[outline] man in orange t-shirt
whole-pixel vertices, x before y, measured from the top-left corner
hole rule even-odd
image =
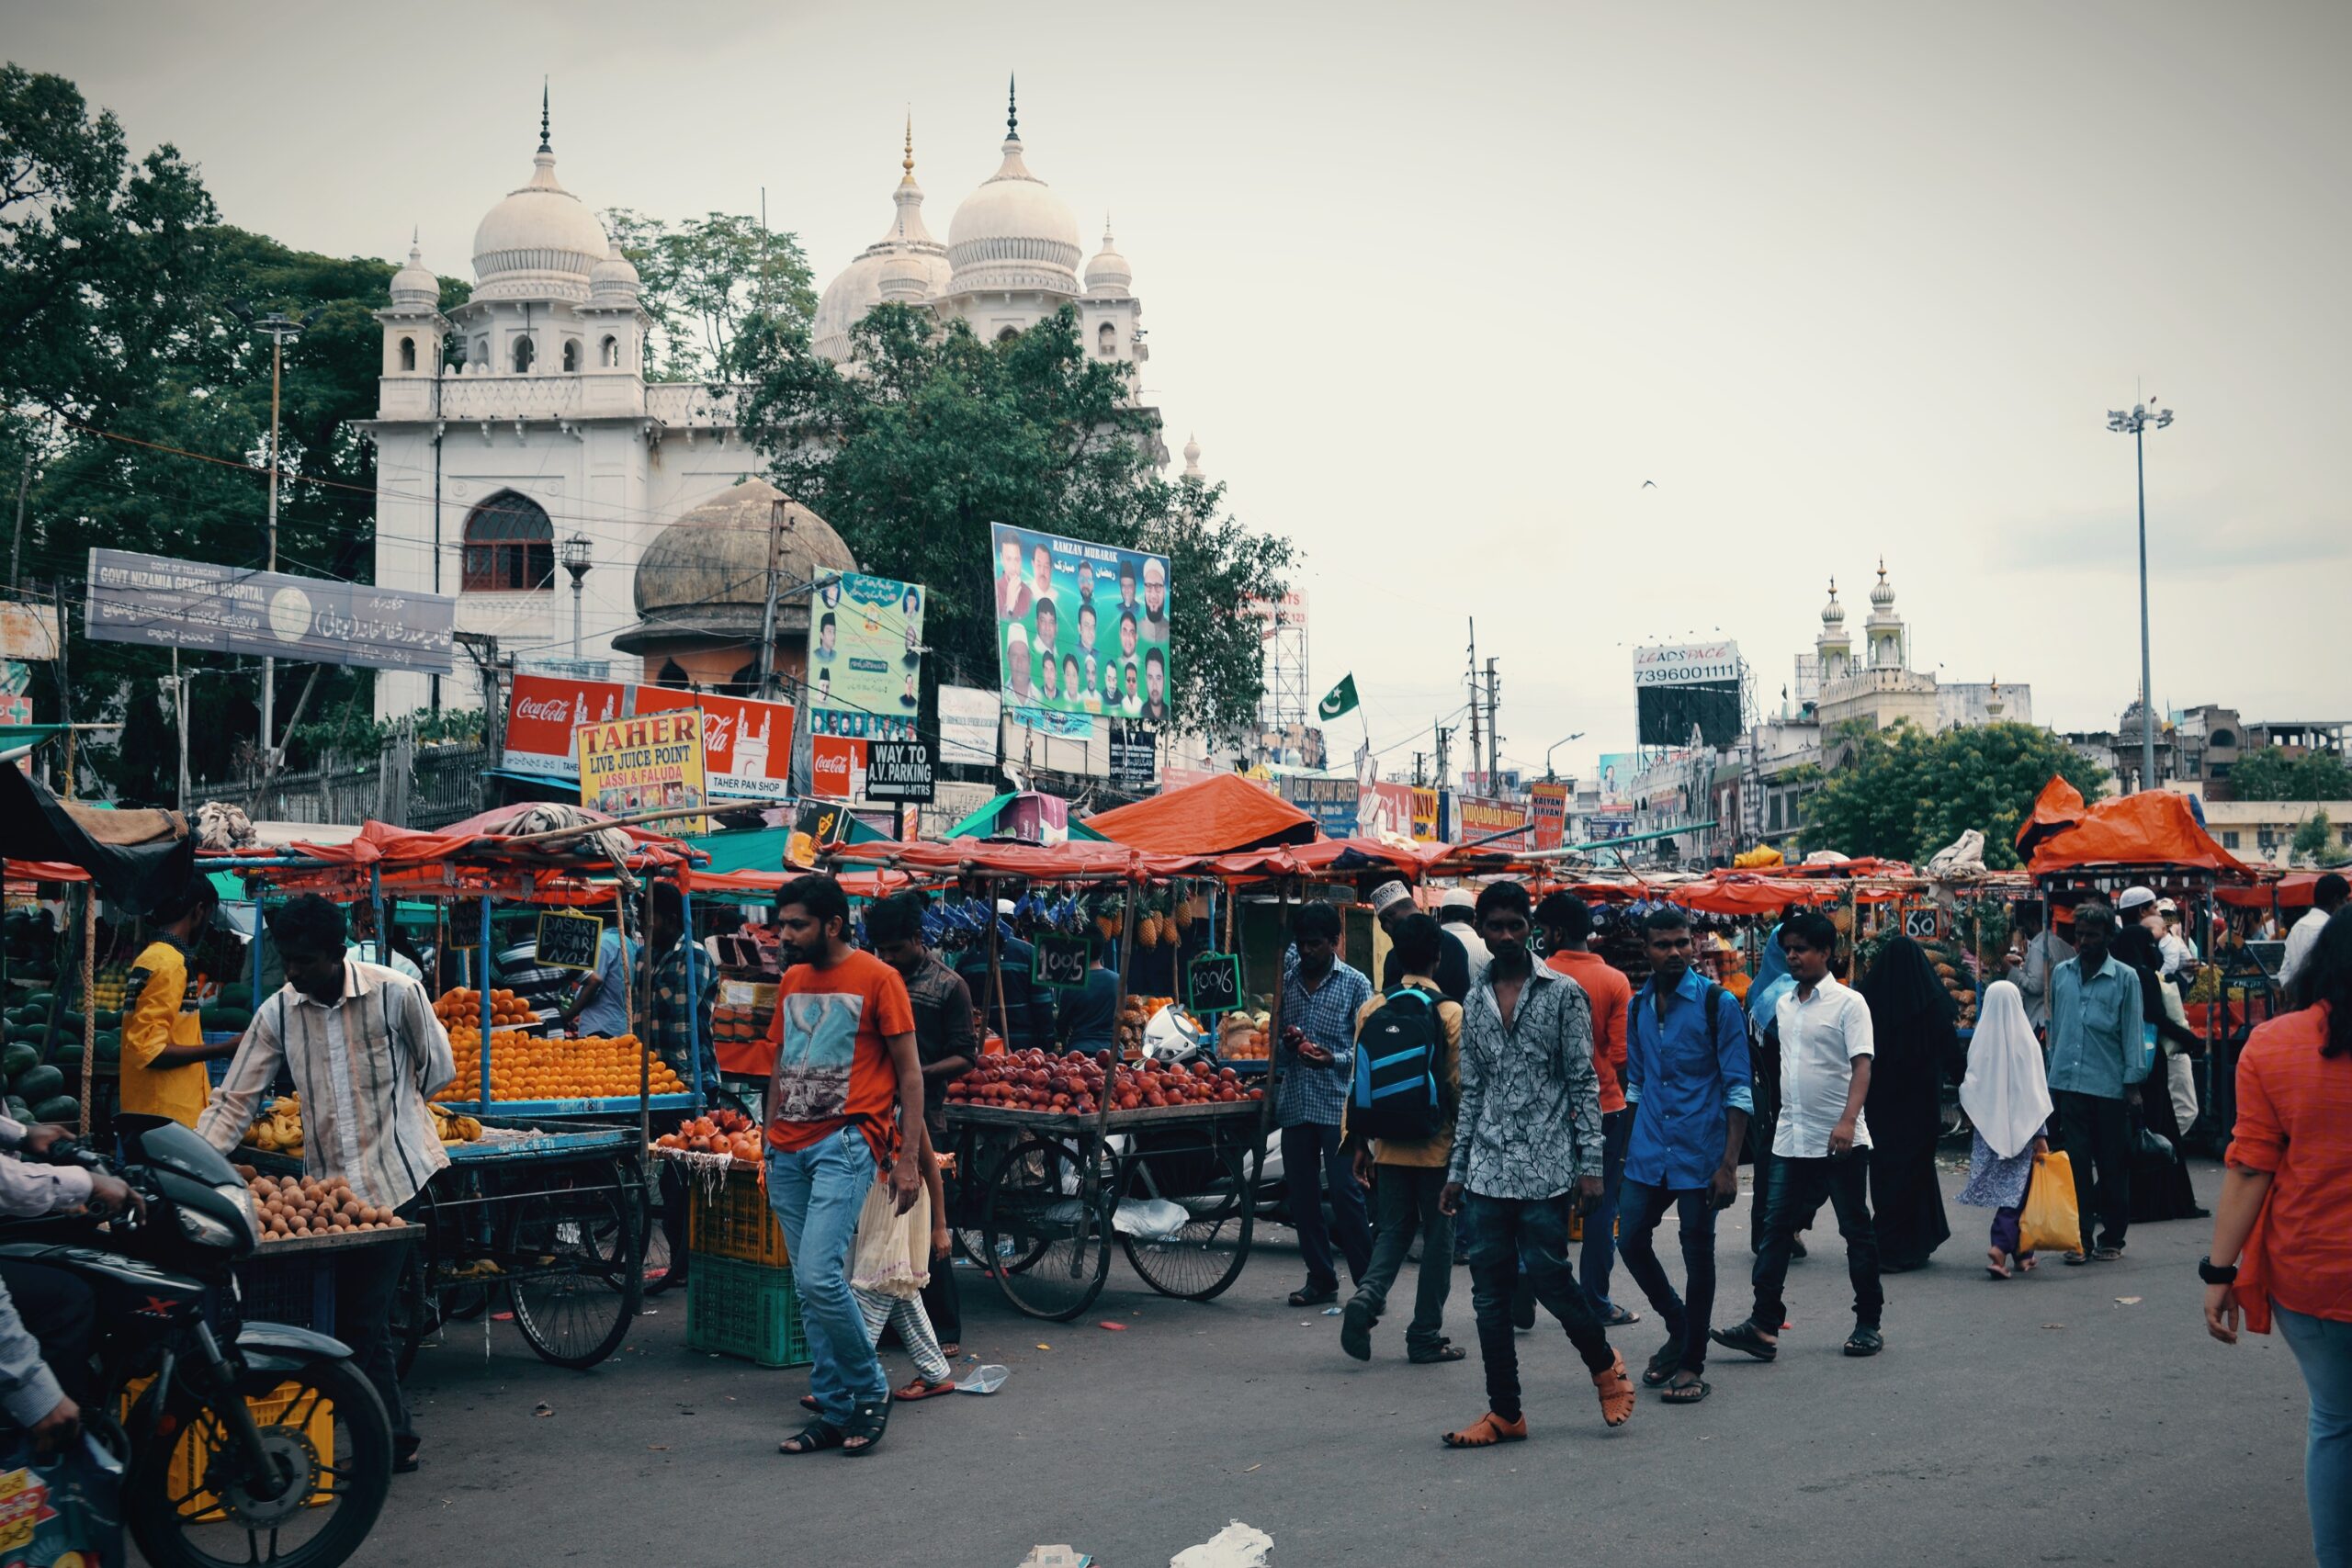
[[[1628,978],[1588,947],[1592,926],[1589,906],[1574,895],[1557,891],[1544,898],[1536,913],[1549,938],[1549,966],[1577,981],[1586,990],[1591,1011],[1594,1057],[1600,1087],[1603,1137],[1602,1195],[1584,1222],[1584,1238],[1578,1269],[1579,1280],[1597,1316],[1609,1327],[1626,1326],[1639,1321],[1638,1314],[1615,1305],[1608,1297],[1615,1259],[1615,1220],[1632,1122],[1623,1087],[1627,1045],[1625,1033],[1632,990]]]
[[[769,1039],[775,1051],[768,1094],[767,1190],[786,1239],[811,1360],[810,1390],[818,1417],[780,1447],[795,1455],[836,1448],[865,1453],[881,1441],[888,1416],[888,1386],[849,1284],[849,1264],[861,1213],[880,1168],[886,1171],[899,1213],[905,1214],[921,1192],[920,1136],[911,1135],[924,1102],[910,1002],[903,980],[889,964],[848,944],[848,899],[831,876],[808,875],[786,885],[777,897],[781,934],[794,959],[782,976]]]

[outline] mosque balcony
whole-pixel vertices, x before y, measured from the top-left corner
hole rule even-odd
[[[508,642],[536,644],[569,635],[571,625],[570,594],[548,591],[532,592],[464,592],[457,596],[456,629],[467,633],[495,636]]]
[[[690,382],[650,383],[645,387],[645,412],[648,417],[665,428],[686,431],[732,427],[737,422],[741,389],[733,386]]]
[[[445,378],[441,384],[441,417],[451,422],[536,420],[560,419],[579,412],[582,378],[574,375],[471,375]]]

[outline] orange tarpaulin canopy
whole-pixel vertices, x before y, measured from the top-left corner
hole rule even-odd
[[[1227,774],[1087,818],[1086,825],[1114,841],[1145,852],[1193,855],[1216,854],[1281,844],[1307,844],[1317,837],[1314,820],[1306,813],[1236,774]]]
[[[2216,889],[2216,896],[2222,900],[2233,906],[2248,908],[2269,908],[2274,900],[2279,908],[2307,908],[2314,904],[2316,884],[2324,873],[2303,872],[2286,874],[2270,883],[2254,887]]]
[[[2216,842],[2197,819],[2188,796],[2163,791],[2145,791],[2081,808],[2077,820],[2056,829],[2035,844],[2028,869],[2037,874],[2094,865],[2162,865],[2211,870],[2239,880],[2251,880],[2253,872]],[[2038,801],[2034,819],[2041,820],[2044,806]]]
[[[2080,792],[2061,775],[2053,775],[2038,795],[2031,814],[2020,827],[2013,845],[2020,855],[2030,856],[2037,845],[2058,830],[2081,819],[2086,805]]]

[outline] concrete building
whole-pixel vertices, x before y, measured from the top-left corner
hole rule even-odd
[[[2265,863],[2280,868],[2337,865],[2352,861],[2352,801],[2265,801],[2208,800],[2200,803],[2207,828],[2224,849],[2248,863]],[[2296,861],[2291,851],[2297,832],[2315,815],[2324,814],[2328,824],[2328,849],[2314,860]]]

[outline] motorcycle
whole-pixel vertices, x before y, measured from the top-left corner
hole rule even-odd
[[[381,1401],[340,1341],[308,1329],[242,1319],[233,1265],[259,1247],[260,1230],[245,1184],[229,1161],[187,1128],[160,1117],[122,1115],[117,1123],[124,1156],[119,1162],[67,1140],[51,1146],[49,1160],[114,1172],[144,1201],[144,1218],[123,1217],[79,1242],[0,1242],[0,1258],[59,1269],[85,1281],[96,1298],[92,1393],[84,1418],[127,1459],[121,1506],[136,1546],[153,1568],[271,1564],[283,1568],[334,1568],[354,1554],[372,1529],[389,1491],[393,1438]],[[40,1234],[54,1234],[58,1222],[37,1222]]]

